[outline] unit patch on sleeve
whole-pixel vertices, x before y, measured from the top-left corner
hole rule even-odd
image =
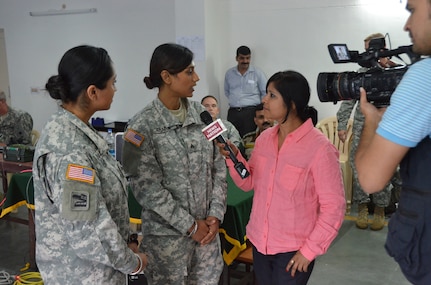
[[[144,136],[135,131],[131,129],[129,129],[124,135],[124,140],[129,142],[139,147],[141,147],[140,146],[144,140]]]
[[[66,178],[70,180],[73,180],[94,184],[95,176],[95,171],[94,169],[78,165],[73,164],[69,164],[67,168],[66,174]]]
[[[71,210],[74,211],[84,211],[89,209],[89,201],[90,197],[89,192],[79,191],[75,191],[71,192]]]
[[[73,180],[66,180],[63,184],[62,202],[61,213],[62,217],[68,220],[82,221],[86,221],[95,220],[97,217],[97,213],[98,201],[97,203],[98,192],[100,187],[95,184],[85,183],[80,183]]]

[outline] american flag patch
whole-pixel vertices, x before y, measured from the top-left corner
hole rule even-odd
[[[133,130],[129,129],[125,134],[124,136],[124,140],[129,142],[139,147],[141,145],[144,140],[144,136],[140,134]]]
[[[67,168],[66,174],[66,178],[70,180],[75,180],[89,183],[94,184],[95,174],[95,173],[94,169],[85,167],[79,165],[69,164]]]

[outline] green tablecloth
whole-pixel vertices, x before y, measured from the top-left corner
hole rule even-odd
[[[8,190],[6,194],[6,199],[1,209],[0,218],[4,216],[20,206],[25,205],[29,208],[34,210],[34,194],[32,174],[31,172],[25,172],[23,173],[18,173],[13,175],[10,180]],[[130,218],[130,222],[132,223],[141,224],[141,207],[136,200],[129,188],[129,197],[128,201]]]
[[[6,199],[1,209],[0,218],[11,212],[21,206],[25,205],[29,208],[34,210],[33,180],[31,170],[30,172],[26,172],[12,175],[9,183],[8,190],[6,194]]]
[[[249,220],[253,196],[254,191],[244,192],[237,187],[232,180],[228,173],[227,178],[228,191],[227,200],[227,210],[225,214],[223,223],[221,224],[220,229],[223,247],[223,257],[226,264],[230,265],[240,252],[246,248],[246,235],[245,228]],[[33,180],[31,172],[13,174],[11,179],[3,206],[1,208],[0,218],[4,216],[19,207],[25,205],[29,208],[34,210]],[[129,203],[130,223],[141,224],[141,207],[129,188]]]
[[[223,247],[223,258],[226,264],[230,265],[239,254],[243,250],[246,248],[246,232],[245,228],[249,220],[254,192],[253,191],[245,192],[237,187],[228,173],[227,178],[228,191],[227,198],[227,210],[225,214],[223,223],[221,224],[220,229]]]

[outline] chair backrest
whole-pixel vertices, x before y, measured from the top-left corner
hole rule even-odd
[[[316,124],[316,128],[317,128],[325,134],[328,138],[335,146],[339,151],[340,155],[349,155],[349,148],[352,136],[352,132],[353,120],[349,119],[347,127],[347,134],[345,142],[341,141],[338,136],[338,129],[337,131],[338,124],[336,116],[334,116],[323,119]]]
[[[124,132],[119,132],[115,133],[115,139],[114,143],[115,151],[115,157],[121,164],[122,162],[122,155],[124,140],[123,138]]]
[[[34,129],[31,132],[31,137],[32,145],[35,146],[40,137],[40,135],[39,131],[38,131]]]

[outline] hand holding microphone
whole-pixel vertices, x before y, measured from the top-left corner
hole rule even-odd
[[[223,143],[217,141],[216,143],[220,150],[220,153],[224,156],[228,158],[231,158],[231,154],[236,157],[237,153],[238,155],[239,150],[236,146],[235,144],[228,140],[226,143],[229,147],[231,149],[227,149],[226,145]]]
[[[233,151],[225,139],[222,134],[226,130],[220,119],[213,121],[212,117],[208,111],[205,111],[200,114],[201,120],[208,126],[202,130],[207,139],[211,141],[211,140],[216,139],[220,143],[224,145],[224,149],[229,152],[229,157],[232,161],[236,170],[241,178],[245,178],[249,176],[249,173],[243,163],[238,161]]]

